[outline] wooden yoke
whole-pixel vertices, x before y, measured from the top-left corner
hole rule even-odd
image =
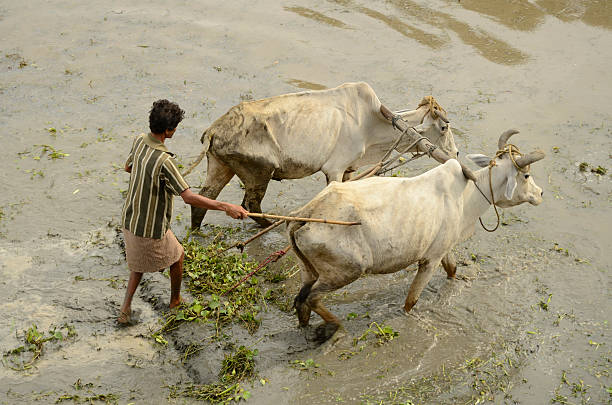
[[[397,129],[405,133],[408,137],[410,142],[414,142],[421,136],[413,129],[408,127],[408,125],[400,117],[395,115],[393,112],[383,105],[380,106],[380,111],[385,118],[397,127]],[[417,143],[417,151],[425,152],[440,163],[444,163],[451,158],[449,156],[426,139],[423,139]],[[460,163],[463,173],[466,178],[475,182],[476,178],[471,169],[470,169],[461,162]],[[392,120],[396,118],[394,123]]]

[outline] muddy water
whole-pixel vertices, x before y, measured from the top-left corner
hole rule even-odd
[[[604,403],[610,401],[610,338],[612,214],[612,98],[612,9],[609,1],[411,1],[203,2],[30,2],[4,1],[0,6],[0,115],[2,147],[0,213],[0,253],[1,289],[0,348],[4,352],[22,344],[22,331],[36,323],[41,331],[67,323],[75,326],[78,336],[60,343],[49,343],[36,367],[26,372],[0,369],[0,403],[53,403],[62,395],[118,394],[120,403],[189,403],[188,399],[168,399],[167,385],[182,382],[206,383],[214,380],[225,352],[222,345],[214,343],[183,365],[178,359],[180,350],[193,341],[206,341],[209,329],[187,325],[172,336],[168,349],[159,350],[148,337],[168,303],[168,281],[160,274],[150,275],[134,301],[140,323],[128,329],[116,329],[114,321],[128,275],[115,232],[127,179],[121,168],[132,135],[146,130],[146,116],[153,99],[168,98],[177,101],[188,113],[170,147],[186,163],[198,154],[199,134],[217,117],[242,100],[307,89],[327,88],[349,81],[366,80],[390,108],[414,107],[423,96],[433,94],[450,114],[461,153],[494,153],[498,134],[512,126],[522,131],[512,141],[524,150],[543,148],[548,157],[531,168],[536,181],[544,190],[544,203],[540,207],[522,206],[502,211],[503,226],[492,235],[479,229],[471,239],[455,248],[460,263],[457,280],[447,281],[440,270],[408,317],[399,312],[414,272],[364,278],[328,297],[330,309],[345,321],[349,337],[332,349],[309,342],[293,316],[270,306],[255,336],[236,326],[227,340],[258,347],[257,370],[267,384],[252,383],[250,403],[474,403],[482,399],[500,403]],[[262,206],[268,212],[286,213],[310,200],[324,185],[322,174],[305,179],[272,184]],[[287,244],[281,230],[251,245],[249,253],[258,259]],[[389,326],[400,335],[380,347],[371,333],[354,346],[350,338],[360,338],[372,323]],[[189,219],[189,210],[177,201],[173,230],[182,237]],[[220,198],[239,203],[243,193],[234,179]],[[434,166],[432,161],[419,160],[400,175],[414,175]],[[303,371],[290,367],[291,361],[311,359],[319,365]],[[187,179],[196,187],[206,178],[204,165]],[[211,213],[206,219],[211,224],[230,225],[223,215]],[[298,290],[297,275],[286,282],[291,295]],[[74,389],[76,380],[90,384],[88,393]],[[257,231],[253,224],[243,224],[245,235]],[[496,220],[491,211],[483,219],[490,225]],[[606,174],[593,173],[601,165]]]

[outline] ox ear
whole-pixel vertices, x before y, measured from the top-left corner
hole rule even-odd
[[[511,200],[514,192],[517,186],[517,179],[516,181],[517,170],[513,167],[512,166],[511,173],[507,178],[507,182],[505,190],[505,196],[507,200]]]
[[[471,160],[476,164],[481,167],[487,167],[492,159],[492,158],[482,154],[469,154],[468,153],[467,158]]]

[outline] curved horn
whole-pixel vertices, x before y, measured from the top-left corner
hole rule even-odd
[[[442,111],[438,110],[436,112],[439,118],[443,120],[444,122],[448,124],[449,122],[448,118],[446,116]]]
[[[507,143],[508,139],[513,135],[519,133],[519,131],[514,129],[510,129],[501,134],[501,135],[498,142],[498,149],[503,149]]]
[[[545,153],[541,150],[537,150],[530,153],[515,160],[517,165],[522,168],[523,168],[531,164],[544,158],[545,157]]]

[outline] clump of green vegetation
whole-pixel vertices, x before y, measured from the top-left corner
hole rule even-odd
[[[54,160],[61,159],[70,155],[54,148],[53,146],[45,144],[35,144],[32,150],[27,150],[23,152],[18,153],[19,156],[25,156],[30,155],[37,151],[39,153],[31,157],[35,160],[39,160],[46,154],[48,158]]]
[[[36,324],[34,324],[23,333],[24,345],[17,347],[6,352],[3,356],[3,362],[5,366],[17,371],[22,371],[31,369],[36,361],[42,356],[45,343],[61,341],[77,336],[77,333],[73,325],[64,324],[60,328],[52,327],[48,333],[38,331]]]
[[[393,328],[385,325],[381,326],[376,322],[372,322],[367,330],[358,338],[354,339],[353,345],[356,346],[358,342],[366,339],[369,334],[373,334],[377,339],[377,345],[382,345],[393,340],[395,337],[399,336],[399,332],[393,330]]]
[[[246,254],[234,254],[224,253],[226,246],[222,242],[214,242],[206,246],[194,239],[183,242],[185,251],[184,272],[187,288],[195,299],[192,305],[181,305],[178,310],[169,312],[165,317],[163,326],[151,336],[159,343],[163,345],[168,343],[162,334],[177,329],[182,322],[204,322],[214,324],[216,332],[215,337],[219,337],[223,326],[236,321],[241,322],[246,329],[252,333],[258,329],[260,322],[256,317],[261,309],[257,302],[264,297],[259,279],[254,276],[237,286],[239,282],[256,268],[257,263],[249,261]]]
[[[290,362],[291,367],[295,368],[301,371],[311,370],[311,369],[320,367],[320,364],[316,363],[312,358],[305,360],[301,360],[297,359]]]
[[[581,172],[585,172],[587,169],[589,165],[587,162],[581,162],[579,165],[579,169]]]
[[[600,175],[604,175],[607,173],[607,169],[601,166],[597,166],[596,168],[592,168],[591,171],[592,172]]]
[[[562,391],[568,390],[570,395],[574,398],[580,399],[580,404],[585,404],[590,403],[591,398],[587,391],[592,387],[589,385],[585,385],[584,381],[580,379],[576,382],[572,382],[568,379],[566,371],[562,371],[561,382],[554,392],[555,396],[551,399],[551,403],[568,404],[573,404],[573,401],[569,401],[567,396],[563,395]]]
[[[539,301],[538,306],[543,310],[547,311],[549,310],[549,306],[548,306],[551,300],[552,296],[552,294],[548,294],[548,297],[546,301],[542,300]]]
[[[255,377],[255,358],[258,353],[257,349],[251,350],[245,346],[241,346],[232,354],[226,355],[222,363],[221,369],[219,373],[219,382],[211,384],[201,385],[189,385],[183,388],[176,386],[170,386],[170,397],[175,398],[181,396],[194,398],[200,400],[205,400],[211,403],[227,403],[232,401],[236,402],[250,398],[250,392],[243,390],[240,386],[239,382],[247,379],[251,379]]]
[[[251,378],[255,377],[255,363],[254,359],[258,354],[258,349],[251,350],[244,346],[240,346],[234,354],[226,355],[222,363],[222,367],[219,375],[220,381],[228,383],[241,381],[247,378],[251,379]]]
[[[222,383],[214,383],[216,384],[198,385],[189,385],[183,388],[176,386],[170,386],[170,398],[186,397],[193,398],[200,401],[207,401],[212,404],[236,402],[250,398],[250,392],[243,390],[238,382],[229,386]]]

